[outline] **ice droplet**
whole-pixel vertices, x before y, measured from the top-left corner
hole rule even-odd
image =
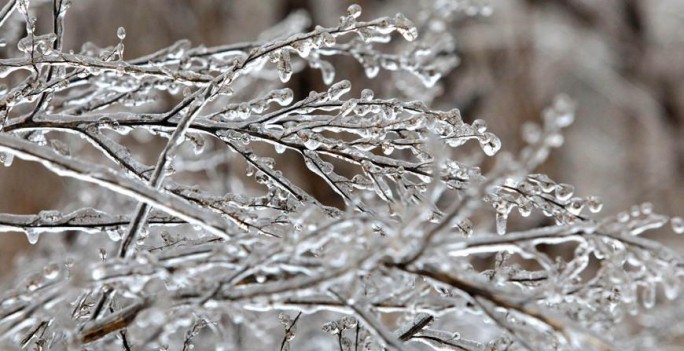
[[[116,242],[117,241],[121,240],[122,236],[122,234],[120,228],[113,228],[115,229],[110,229],[106,230],[106,234],[108,235],[109,239]]]
[[[347,9],[347,14],[355,18],[357,18],[361,16],[362,10],[361,6],[357,4],[351,4]]]
[[[586,198],[586,203],[588,207],[589,210],[593,213],[597,213],[601,211],[603,207],[603,203],[601,199],[599,197],[595,196],[590,196]]]
[[[43,276],[47,279],[52,280],[56,278],[59,274],[59,266],[56,264],[49,264],[43,268]]]
[[[617,214],[617,218],[618,222],[623,223],[625,223],[629,221],[630,217],[629,213],[625,211],[624,211]]]
[[[360,97],[362,101],[370,101],[372,100],[374,96],[374,92],[370,89],[363,89]]]
[[[126,32],[124,27],[119,27],[116,32],[117,34],[118,39],[123,40],[124,40],[126,36]]]
[[[568,200],[573,196],[574,192],[574,186],[573,186],[569,184],[561,183],[557,185],[556,184],[555,194],[557,199],[561,201],[562,202],[564,202]]]
[[[585,203],[584,199],[577,197],[570,199],[568,204],[566,207],[567,210],[574,215],[579,216],[581,212],[584,207]]]
[[[10,167],[12,164],[14,159],[14,155],[10,153],[0,152],[0,163],[1,163],[6,167]]]
[[[27,237],[28,242],[31,244],[36,244],[39,238],[40,234],[40,232],[33,229],[27,229],[25,233]]]
[[[487,126],[486,122],[484,120],[480,119],[477,119],[472,122],[472,126],[478,133],[482,133],[486,132]]]
[[[677,217],[672,217],[670,220],[673,231],[677,234],[684,234],[684,220],[682,217],[676,216]]]
[[[648,215],[652,214],[653,210],[653,204],[649,202],[645,202],[640,205],[641,214],[642,212],[644,215]]]
[[[286,150],[286,146],[283,145],[279,143],[274,145],[274,148],[277,153],[280,154],[284,153]]]

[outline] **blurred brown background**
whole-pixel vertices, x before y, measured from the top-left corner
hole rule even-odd
[[[559,93],[566,93],[578,103],[577,121],[565,132],[566,144],[554,153],[541,170],[559,181],[574,184],[582,195],[596,194],[605,199],[605,214],[611,214],[643,201],[653,202],[656,210],[669,214],[684,214],[684,18],[684,1],[674,0],[512,0],[490,2],[494,11],[489,17],[456,15],[447,23],[457,42],[457,50],[463,62],[442,81],[444,93],[431,104],[436,108],[461,108],[464,119],[483,118],[503,141],[504,149],[515,152],[520,146],[520,125],[526,121],[539,121],[542,109]],[[335,0],[200,0],[95,0],[74,1],[66,19],[65,49],[78,50],[83,42],[91,41],[100,46],[116,44],[116,28],[126,27],[126,57],[131,58],[152,52],[183,38],[208,46],[255,40],[261,32],[299,8],[308,9],[314,24],[333,26],[351,2]],[[0,211],[11,213],[37,213],[40,209],[59,208],[64,181],[35,165],[16,161],[12,168],[0,168]],[[421,7],[434,5],[444,1],[369,1],[357,1],[364,9],[363,20],[393,14],[399,11],[414,19]],[[26,248],[26,238],[21,235],[4,234],[0,251],[0,267],[6,268],[15,253]],[[290,84],[299,94],[323,87],[318,72],[294,75]],[[338,77],[357,77],[363,83],[362,69],[353,61],[345,61],[338,68]],[[50,3],[33,1],[43,29],[50,19]],[[13,32],[3,26],[3,37],[22,36],[21,30]],[[368,83],[376,90],[382,91],[382,81]],[[0,49],[0,56],[10,55],[9,49]],[[462,1],[478,5],[481,1]]]

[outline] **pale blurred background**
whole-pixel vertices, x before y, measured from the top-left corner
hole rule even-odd
[[[605,200],[605,214],[612,214],[644,201],[652,202],[657,212],[684,215],[684,1],[676,0],[501,0],[489,2],[494,12],[489,16],[455,16],[449,24],[462,63],[442,81],[444,93],[432,103],[432,107],[448,109],[459,106],[466,121],[482,117],[503,141],[504,149],[515,151],[521,146],[520,127],[524,121],[539,121],[541,112],[558,93],[566,93],[578,103],[577,121],[565,133],[566,144],[555,152],[541,170],[558,181],[574,184],[581,195],[597,194]],[[297,9],[308,10],[314,24],[333,26],[351,2],[335,0],[152,0],[74,1],[66,19],[65,49],[78,50],[86,40],[101,46],[115,45],[117,27],[126,27],[125,56],[131,58],[152,52],[183,38],[190,39],[194,45],[213,45],[256,40],[261,32]],[[0,167],[0,211],[24,214],[58,207],[65,181],[34,164],[16,161],[11,168]],[[409,19],[417,14],[419,4],[432,4],[427,0],[377,1],[357,1],[364,9],[362,20],[403,12]],[[19,234],[3,234],[0,250],[0,272],[6,272],[14,255],[27,248],[26,238]],[[308,71],[294,76],[289,85],[300,95],[314,89],[323,89],[319,72]],[[338,62],[338,76],[356,77],[356,81],[366,82],[359,64],[350,60]],[[37,12],[44,29],[51,16],[49,2],[35,2]],[[379,92],[383,89],[382,79],[368,84]],[[313,188],[317,196],[325,198],[327,189]],[[675,240],[670,231],[663,231],[663,240]],[[10,48],[0,48],[0,57],[11,55]],[[20,29],[7,35],[24,36]]]

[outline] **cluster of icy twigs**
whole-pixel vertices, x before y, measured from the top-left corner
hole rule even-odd
[[[481,119],[465,124],[457,110],[434,111],[421,102],[377,98],[368,88],[351,98],[351,82],[338,79],[327,56],[351,56],[372,79],[383,69],[396,72],[388,81],[403,84],[417,78],[428,90],[459,61],[434,32],[419,40],[417,27],[435,30],[443,0],[426,10],[417,26],[402,15],[363,22],[359,5],[351,5],[337,26],[291,35],[303,23],[291,19],[286,35],[260,42],[205,48],[182,41],[142,58],[123,60],[125,30],[118,29],[116,45],[102,49],[87,43],[79,53],[62,51],[64,20],[69,0],[53,0],[53,31],[39,36],[28,0],[10,0],[0,11],[0,27],[25,24],[25,37],[16,42],[16,57],[0,59],[0,79],[11,84],[0,89],[0,159],[9,168],[15,158],[37,162],[55,174],[77,180],[66,186],[78,198],[67,203],[68,211],[44,211],[34,215],[0,214],[0,230],[22,232],[42,251],[19,262],[16,287],[3,292],[0,301],[0,345],[4,349],[58,350],[323,349],[355,350],[412,349],[461,350],[608,350],[621,343],[612,332],[629,316],[654,305],[659,285],[669,299],[677,296],[684,261],[678,253],[638,235],[670,221],[675,232],[684,232],[683,219],[655,214],[648,203],[600,221],[591,216],[603,207],[597,196],[578,197],[571,185],[557,183],[542,174],[530,174],[562,140],[560,130],[573,122],[573,104],[562,96],[545,112],[543,124],[525,126],[527,145],[519,155],[501,154],[486,175],[480,172],[480,162],[500,150],[500,142]],[[288,159],[301,159],[312,176],[319,178],[341,198],[339,206],[324,205],[275,163]],[[276,86],[307,66],[320,70],[327,89],[295,101],[292,90]],[[508,218],[514,209],[522,216],[547,216],[554,225],[507,233]],[[163,147],[152,166],[130,150],[130,144],[156,141]],[[412,43],[385,47],[395,33]],[[471,152],[462,162],[451,158],[457,147]],[[187,184],[199,173],[207,179]]]

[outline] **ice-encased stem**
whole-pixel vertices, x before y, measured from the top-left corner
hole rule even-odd
[[[124,176],[109,168],[97,165],[93,165],[64,156],[52,150],[7,134],[0,134],[0,150],[10,153],[23,160],[38,162],[42,164],[49,170],[59,175],[74,178],[101,186],[133,199],[149,204],[153,207],[191,223],[200,226],[213,234],[225,239],[229,239],[228,233],[230,228],[219,214],[193,206],[177,196],[165,192],[161,192],[140,181]]]

